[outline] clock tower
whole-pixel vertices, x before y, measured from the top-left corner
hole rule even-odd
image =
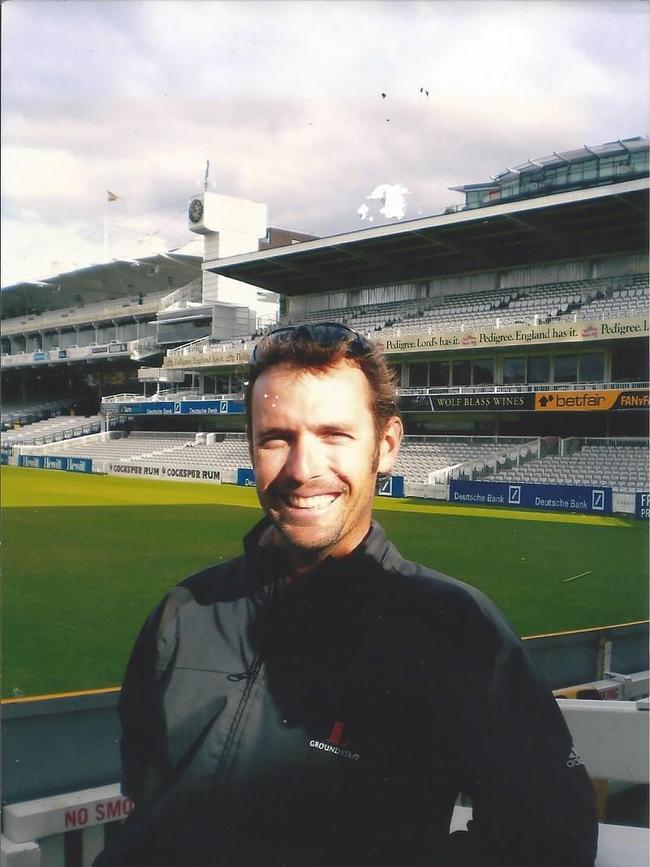
[[[256,288],[232,279],[214,274],[204,269],[206,264],[214,260],[259,250],[259,240],[265,238],[267,231],[267,205],[252,201],[205,191],[193,197],[188,204],[188,228],[193,232],[204,236],[203,300],[242,304],[252,308],[256,307],[257,293]]]

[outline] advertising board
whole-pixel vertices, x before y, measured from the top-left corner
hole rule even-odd
[[[250,468],[237,468],[237,477],[236,484],[239,486],[255,487],[255,478],[254,471]]]
[[[617,317],[606,320],[587,320],[580,322],[559,320],[547,324],[492,327],[469,327],[463,331],[454,331],[431,333],[425,330],[401,335],[399,328],[383,330],[380,337],[374,337],[387,354],[405,354],[445,350],[463,350],[492,348],[523,345],[548,345],[649,336],[648,318],[642,317]]]
[[[34,455],[18,455],[18,467],[35,468],[43,468],[43,457]]]
[[[214,483],[219,484],[221,480],[221,471],[216,468],[210,468],[191,466],[179,466],[167,467],[163,465],[136,463],[128,463],[110,462],[107,471],[110,475],[143,477],[164,480],[172,480]]]
[[[243,401],[225,400],[218,400],[212,401],[206,400],[204,401],[147,401],[110,405],[110,411],[114,410],[117,414],[134,415],[187,415],[210,416],[229,414],[242,414],[245,410]]]
[[[404,476],[390,476],[379,481],[377,492],[377,496],[388,497],[404,497]]]
[[[525,483],[461,481],[453,480],[450,483],[449,501],[471,505],[512,506],[550,511],[573,512],[592,514],[608,515],[612,513],[612,487],[599,487],[556,485],[540,485]]]

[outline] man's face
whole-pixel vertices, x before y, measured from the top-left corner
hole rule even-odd
[[[352,363],[343,361],[329,370],[309,372],[281,366],[265,371],[255,383],[252,396],[249,441],[260,503],[280,534],[295,564],[317,562],[329,555],[342,556],[353,550],[365,536],[369,527],[377,472],[389,472],[395,461],[402,433],[401,421],[397,418],[390,421],[382,435],[377,437],[370,407],[369,385],[363,372]]]

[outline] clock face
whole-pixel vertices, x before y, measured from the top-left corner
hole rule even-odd
[[[189,220],[193,223],[199,223],[203,215],[203,202],[199,199],[195,199],[190,202],[189,208],[189,213],[188,211]]]

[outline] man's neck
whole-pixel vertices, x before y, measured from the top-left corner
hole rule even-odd
[[[317,550],[308,550],[300,549],[290,546],[275,527],[271,523],[260,537],[259,542],[260,547],[277,547],[284,551],[287,563],[287,579],[291,584],[312,572],[326,560],[330,557],[337,559],[348,556],[366,537],[370,529],[370,520],[363,533],[357,534],[358,538],[348,540],[346,545]]]

